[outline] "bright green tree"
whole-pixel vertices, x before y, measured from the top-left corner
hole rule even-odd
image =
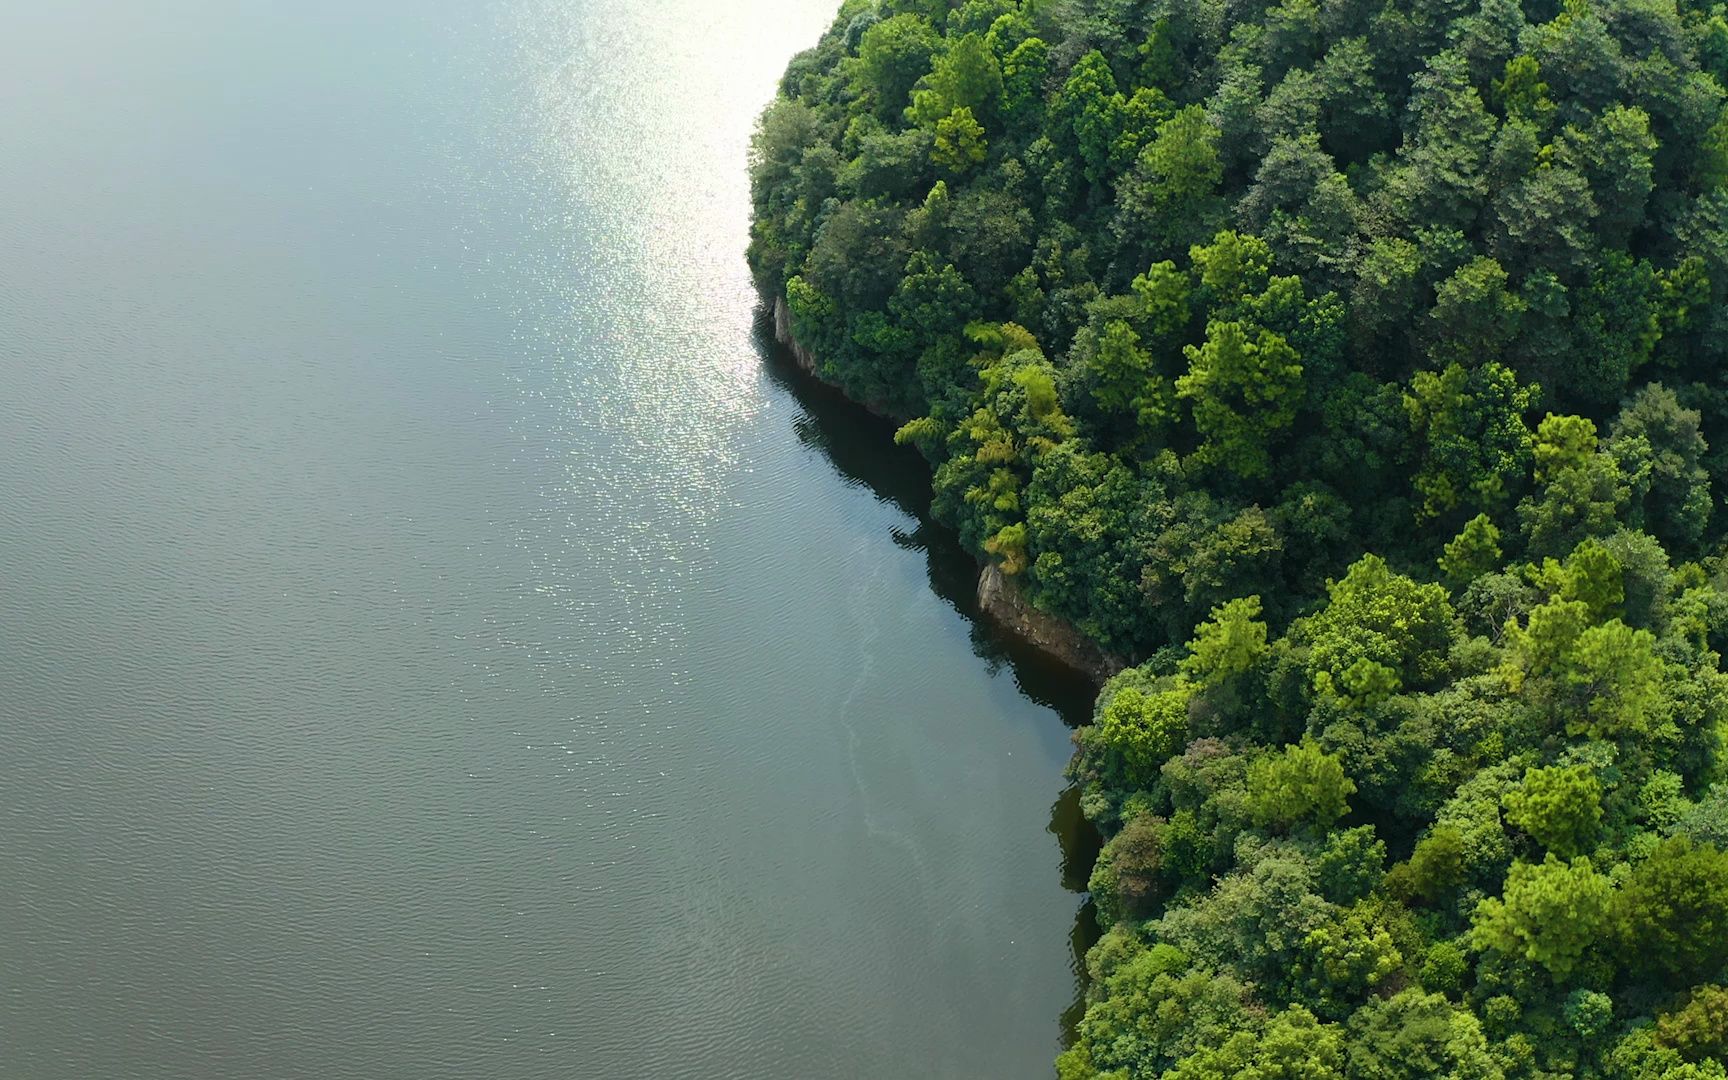
[[[1250,766],[1248,774],[1248,800],[1251,814],[1256,822],[1288,828],[1301,824],[1314,824],[1324,828],[1349,811],[1348,799],[1357,788],[1345,773],[1340,760],[1310,740],[1299,744],[1287,745],[1283,751],[1258,759]]]
[[[1221,1044],[1206,1048],[1177,1062],[1174,1068],[1162,1074],[1162,1080],[1345,1080],[1343,1032],[1333,1025],[1320,1023],[1310,1011],[1297,1005],[1272,1016],[1261,1031],[1239,1031]]]
[[[1257,236],[1227,230],[1216,234],[1209,243],[1193,245],[1188,252],[1199,287],[1199,299],[1211,306],[1212,310],[1242,311],[1246,302],[1267,288],[1273,254],[1266,242]]]
[[[1506,62],[1503,76],[1493,83],[1494,97],[1507,117],[1523,121],[1543,130],[1551,123],[1556,107],[1551,99],[1548,84],[1541,79],[1540,64],[1533,56],[1519,54]]]
[[[1473,916],[1471,938],[1474,948],[1521,960],[1546,970],[1557,982],[1564,981],[1601,945],[1610,926],[1614,887],[1608,878],[1596,872],[1588,858],[1576,858],[1567,863],[1551,855],[1541,864],[1515,863],[1507,877],[1502,897],[1482,899]]]
[[[1367,667],[1382,669],[1392,678],[1392,689],[1437,678],[1446,668],[1445,652],[1453,634],[1453,613],[1443,585],[1421,583],[1393,572],[1382,558],[1370,554],[1355,562],[1341,579],[1328,584],[1328,603],[1293,629],[1291,636],[1307,646],[1306,665],[1312,686],[1323,695],[1350,697],[1352,672],[1363,673]]]
[[[1446,544],[1438,564],[1442,573],[1453,586],[1461,587],[1494,570],[1501,564],[1500,532],[1486,514],[1479,514],[1468,522],[1456,538]]]
[[[1538,427],[1533,445],[1536,492],[1519,504],[1518,514],[1529,545],[1535,553],[1548,554],[1569,550],[1586,537],[1605,535],[1613,530],[1617,517],[1630,498],[1630,488],[1615,459],[1598,450],[1595,424],[1585,417],[1548,414]]]
[[[1192,692],[1186,685],[1180,683],[1169,688],[1148,693],[1134,687],[1125,687],[1113,695],[1098,715],[1097,738],[1108,751],[1120,756],[1129,778],[1149,783],[1167,759],[1180,750],[1186,738],[1188,710]]]
[[[978,123],[969,107],[961,106],[936,122],[931,160],[940,168],[952,174],[960,174],[983,162],[987,155],[987,144],[982,126]]]
[[[1140,337],[1127,321],[1113,320],[1106,324],[1090,360],[1090,366],[1095,375],[1092,395],[1099,408],[1107,413],[1124,414],[1132,412],[1136,403],[1145,393],[1148,381],[1154,376],[1152,357],[1140,345]]]
[[[1664,664],[1656,652],[1656,640],[1648,631],[1632,628],[1617,619],[1595,626],[1586,601],[1557,599],[1532,609],[1522,627],[1515,622],[1508,626],[1506,658],[1502,670],[1512,691],[1527,691],[1532,701],[1550,712],[1569,734],[1608,739],[1649,733],[1665,720],[1669,705],[1664,680]]]
[[[1181,663],[1182,670],[1198,687],[1211,687],[1253,670],[1267,654],[1267,624],[1261,620],[1261,601],[1257,595],[1230,601],[1212,609],[1210,618],[1197,627],[1194,638],[1188,643],[1188,654]]]
[[[1527,771],[1520,785],[1507,793],[1504,799],[1507,820],[1531,836],[1550,853],[1561,858],[1569,858],[1589,851],[1599,834],[1603,814],[1601,784],[1586,764],[1567,767],[1533,768]]]
[[[1404,960],[1383,920],[1384,913],[1379,903],[1356,904],[1336,921],[1310,931],[1303,941],[1302,956],[1295,967],[1294,976],[1305,998],[1330,1019],[1343,1019],[1404,966]]]
[[[1281,335],[1240,322],[1214,322],[1208,327],[1205,344],[1185,348],[1190,370],[1176,381],[1177,396],[1190,403],[1202,441],[1196,455],[1200,462],[1246,478],[1260,478],[1270,473],[1270,445],[1292,424],[1303,396],[1303,370],[1298,354]]]

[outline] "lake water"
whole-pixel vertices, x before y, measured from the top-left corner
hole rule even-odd
[[[747,135],[787,59],[832,17],[832,0],[61,0],[0,14],[0,1065],[15,1078],[1047,1077],[1075,991],[1073,940],[1089,843],[1063,790],[1072,686],[1005,655],[966,617],[971,567],[923,517],[921,466],[887,445],[888,431],[799,379],[770,354],[745,266]]]

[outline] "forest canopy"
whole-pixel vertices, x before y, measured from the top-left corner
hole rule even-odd
[[[793,61],[753,143],[753,270],[830,381],[906,421],[899,435],[932,461],[935,513],[1035,601],[1132,665],[1105,686],[1074,763],[1088,815],[1110,836],[1091,881],[1104,935],[1090,954],[1088,1011],[1056,1071],[1064,1079],[1728,1078],[1728,684],[1719,657],[1728,635],[1728,304],[1728,8],[1708,0],[848,0],[819,44]]]

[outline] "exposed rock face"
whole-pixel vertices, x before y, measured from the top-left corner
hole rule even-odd
[[[1065,620],[1035,608],[1017,582],[1008,577],[994,564],[988,564],[980,572],[977,599],[980,611],[1009,632],[1063,663],[1085,673],[1100,683],[1127,667],[1123,661],[1106,652]]]
[[[1067,621],[1035,608],[1016,582],[1006,576],[993,564],[987,564],[980,572],[977,599],[981,612],[1003,629],[1064,664],[1083,673],[1100,683],[1125,668],[1128,664],[1104,651]],[[835,385],[823,374],[816,356],[794,336],[789,306],[783,294],[774,297],[773,312],[775,335],[803,371],[829,385]],[[897,422],[904,421],[880,403],[854,400],[859,406],[876,415]]]
[[[824,374],[815,355],[794,336],[789,306],[783,294],[775,297],[773,311],[776,340],[787,349],[801,369],[822,383],[840,389],[838,385]],[[898,424],[903,423],[911,417],[899,414],[879,401],[862,400],[846,395],[851,400],[866,411],[878,417]]]
[[[776,340],[788,350],[802,369],[814,377],[821,378],[819,366],[813,354],[794,337],[789,306],[784,295],[774,297],[774,320]]]

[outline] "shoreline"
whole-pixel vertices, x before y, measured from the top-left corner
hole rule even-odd
[[[1067,620],[1035,607],[1015,580],[1003,574],[993,562],[980,562],[975,596],[979,612],[997,629],[1044,656],[1088,678],[1098,688],[1130,664],[1104,650]],[[772,296],[772,317],[775,341],[786,350],[801,371],[838,393],[873,416],[899,424],[904,420],[876,404],[855,399],[833,380],[823,374],[818,357],[793,334],[790,310],[783,294]]]

